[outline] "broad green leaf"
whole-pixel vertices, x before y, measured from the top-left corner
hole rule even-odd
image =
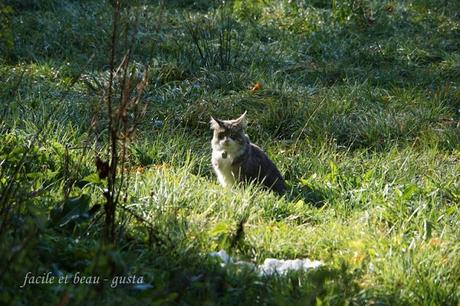
[[[90,197],[85,194],[79,196],[70,198],[66,200],[61,203],[60,207],[55,208],[50,211],[50,218],[53,224],[62,227],[68,224],[72,221],[78,222],[89,219],[88,209],[89,210]]]
[[[84,177],[82,180],[84,182],[96,184],[100,184],[101,183],[101,179],[100,179],[98,174],[97,173],[93,173]]]

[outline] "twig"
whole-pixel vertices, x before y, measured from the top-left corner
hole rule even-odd
[[[107,200],[106,206],[104,206],[106,215],[105,222],[105,238],[107,242],[114,241],[115,211],[114,192],[115,188],[114,188],[116,176],[117,162],[117,136],[116,131],[113,125],[113,113],[112,96],[113,94],[112,87],[114,79],[115,57],[116,53],[117,39],[118,23],[120,15],[120,0],[115,0],[115,7],[113,11],[112,30],[111,48],[109,81],[108,85],[107,102],[108,132],[108,137],[110,144],[108,151],[108,156],[110,156],[110,172],[107,181],[107,191],[105,195]]]

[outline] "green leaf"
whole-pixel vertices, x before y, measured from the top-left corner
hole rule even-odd
[[[214,226],[215,227],[211,229],[210,234],[212,236],[218,236],[223,234],[227,234],[230,232],[230,228],[231,228],[229,224],[224,222],[220,222]]]
[[[417,185],[411,184],[407,186],[402,194],[401,199],[404,201],[406,201],[410,199],[415,193],[418,189]]]
[[[59,207],[55,208],[50,211],[50,215],[51,223],[56,226],[63,227],[72,223],[72,224],[84,221],[89,219],[90,217],[88,213],[90,200],[89,196],[85,194],[79,196],[70,198],[62,202]]]
[[[93,173],[89,175],[88,175],[81,180],[84,182],[95,184],[99,184],[101,183],[101,179],[100,179],[98,174],[97,173]]]
[[[82,179],[76,182],[75,185],[76,186],[80,188],[82,188],[89,184],[99,185],[99,186],[104,182],[98,177],[100,176],[96,173],[93,173],[86,176]]]
[[[308,186],[309,185],[309,181],[307,179],[303,179],[303,178],[299,180],[302,186]]]

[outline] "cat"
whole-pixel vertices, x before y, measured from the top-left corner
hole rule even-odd
[[[255,182],[282,195],[285,191],[284,179],[274,164],[264,152],[256,145],[252,143],[244,132],[247,123],[246,112],[238,118],[231,120],[220,120],[212,117],[210,122],[213,133],[213,137],[211,142],[212,150],[212,165],[217,176],[219,183],[225,187],[230,187],[239,182]]]

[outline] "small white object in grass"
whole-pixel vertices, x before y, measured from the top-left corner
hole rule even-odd
[[[312,261],[308,259],[282,260],[284,259],[267,258],[262,265],[259,265],[260,274],[265,276],[275,274],[284,275],[290,271],[304,271],[316,268],[323,265],[323,261]]]
[[[154,127],[162,127],[163,125],[163,121],[161,120],[154,120],[153,123]]]
[[[222,266],[226,266],[224,265],[231,263],[231,259],[230,257],[225,250],[221,250],[218,252],[213,252],[209,254],[212,257],[216,257],[220,258],[223,264],[222,265]]]
[[[283,275],[290,271],[304,271],[316,268],[323,265],[323,261],[312,261],[308,259],[282,260],[284,259],[266,258],[263,264],[257,266],[251,262],[243,261],[238,261],[234,262],[232,258],[228,254],[225,250],[221,250],[218,252],[213,252],[209,254],[209,256],[218,258],[222,261],[221,266],[224,267],[229,264],[241,267],[245,267],[258,270],[259,274],[262,276],[269,276],[274,274]]]

